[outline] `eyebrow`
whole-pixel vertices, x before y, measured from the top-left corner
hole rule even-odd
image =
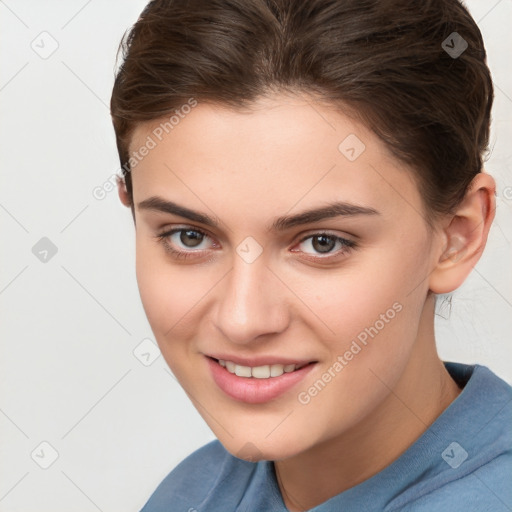
[[[281,216],[274,220],[268,231],[284,231],[293,227],[339,216],[350,217],[361,215],[381,215],[375,208],[361,206],[345,202],[332,202],[325,206],[304,211],[298,214]],[[217,219],[204,213],[195,211],[157,196],[152,196],[138,203],[138,209],[154,211],[158,211],[179,216],[214,228],[218,228],[220,223]]]

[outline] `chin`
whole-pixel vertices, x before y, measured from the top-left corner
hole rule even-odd
[[[289,437],[285,440],[276,436],[276,439],[271,440],[265,437],[267,433],[258,437],[251,438],[247,435],[244,439],[240,436],[232,437],[224,433],[224,436],[218,436],[219,441],[230,454],[240,459],[252,462],[256,462],[264,460],[283,460],[297,455],[308,448],[299,444],[299,441]]]

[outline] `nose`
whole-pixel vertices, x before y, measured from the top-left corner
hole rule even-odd
[[[214,318],[214,323],[225,339],[238,344],[247,344],[266,335],[281,333],[286,329],[289,321],[289,309],[287,305],[285,294],[286,287],[268,266],[266,260],[260,257],[250,264],[235,254],[233,267],[217,289],[218,293]]]

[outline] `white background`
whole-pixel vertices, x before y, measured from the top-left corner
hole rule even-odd
[[[0,131],[1,149],[0,218],[2,232],[0,276],[1,345],[0,362],[0,512],[122,512],[138,511],[161,480],[185,456],[214,437],[160,357],[147,367],[132,353],[145,338],[153,339],[138,294],[135,273],[133,220],[130,211],[120,204],[115,189],[102,200],[93,197],[92,190],[108,181],[119,169],[109,108],[117,48],[124,31],[134,23],[145,4],[145,0],[98,0],[48,1],[0,0]],[[485,169],[497,179],[497,214],[484,255],[465,284],[454,294],[452,311],[448,318],[435,317],[439,350],[442,359],[486,365],[512,384],[512,215],[512,77],[510,72],[512,0],[473,0],[467,3],[484,36],[495,86],[491,154]],[[48,237],[59,251],[46,262],[41,262],[31,250],[42,237]],[[56,51],[44,60],[33,50],[48,51],[58,44]]]

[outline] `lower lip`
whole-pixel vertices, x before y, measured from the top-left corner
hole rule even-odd
[[[315,364],[309,364],[294,372],[284,373],[278,377],[272,377],[265,379],[259,379],[251,377],[240,377],[229,372],[216,361],[207,356],[207,361],[214,380],[217,385],[225,394],[234,399],[243,402],[253,404],[265,403],[283,394],[304,379],[307,374],[311,371]]]

